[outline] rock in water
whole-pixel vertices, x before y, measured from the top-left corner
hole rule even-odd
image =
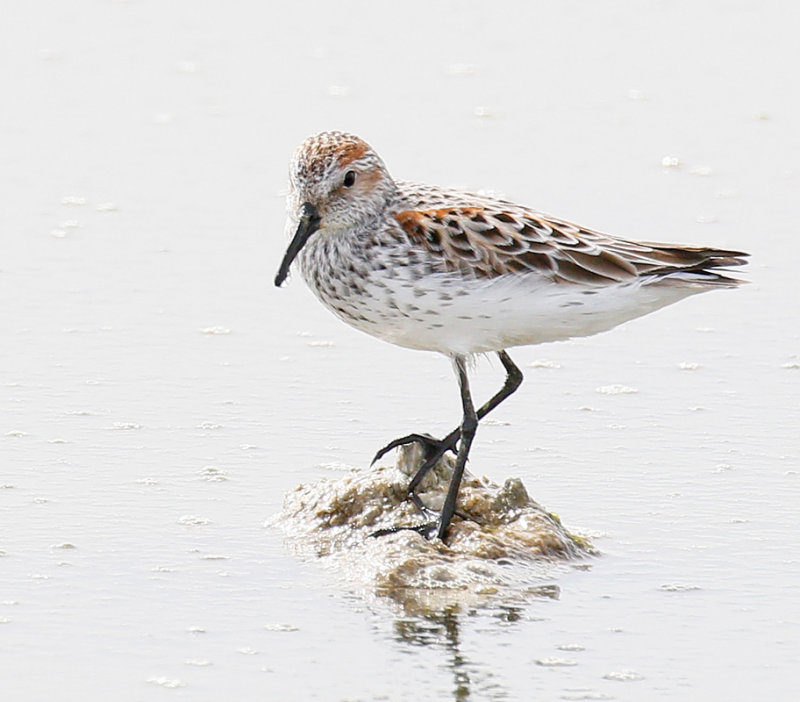
[[[595,553],[588,541],[565,530],[559,519],[531,499],[519,478],[510,478],[501,486],[466,473],[459,493],[458,512],[467,519],[456,517],[451,525],[446,544],[428,540],[415,531],[403,530],[376,538],[370,537],[376,530],[397,527],[409,527],[425,523],[426,519],[406,498],[406,485],[420,462],[420,446],[412,444],[399,450],[397,466],[354,471],[342,477],[300,486],[286,497],[282,512],[269,523],[282,528],[299,554],[322,557],[344,580],[368,593],[392,598],[408,611],[422,614],[458,604],[480,605],[482,601],[501,599],[520,600],[532,595],[558,596],[558,586],[545,584],[577,560]],[[420,484],[418,495],[431,509],[439,509],[446,493],[454,459],[446,455]]]

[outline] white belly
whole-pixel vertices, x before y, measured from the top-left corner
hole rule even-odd
[[[675,302],[707,288],[678,280],[671,282],[643,277],[629,283],[590,287],[552,282],[535,276],[508,276],[488,281],[478,279],[466,280],[458,274],[434,274],[412,281],[400,277],[390,280],[382,279],[379,286],[372,286],[366,280],[363,293],[333,300],[318,292],[320,299],[347,323],[372,335],[398,345],[416,349],[437,351],[448,355],[484,352],[596,334]]]

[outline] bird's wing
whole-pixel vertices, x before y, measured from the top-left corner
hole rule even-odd
[[[494,278],[507,275],[538,274],[556,282],[598,286],[629,281],[641,276],[657,276],[686,271],[703,272],[710,268],[744,264],[744,253],[710,248],[640,242],[619,239],[527,209],[496,206],[461,206],[450,208],[405,210],[394,215],[408,238],[438,260],[441,271],[454,271],[480,278]]]

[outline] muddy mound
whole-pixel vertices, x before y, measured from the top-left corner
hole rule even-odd
[[[569,533],[557,517],[530,498],[519,478],[510,478],[501,486],[466,473],[459,492],[458,513],[451,525],[446,541],[428,540],[415,531],[402,529],[379,537],[372,537],[377,530],[416,526],[430,521],[406,497],[406,486],[419,461],[420,449],[413,444],[400,450],[396,467],[355,470],[337,479],[326,479],[300,486],[286,497],[282,513],[270,522],[284,530],[299,554],[323,558],[344,579],[379,596],[387,596],[413,611],[437,610],[458,603],[480,604],[480,600],[502,598],[522,599],[531,595],[558,596],[558,587],[546,582],[571,564],[595,552],[585,538]],[[452,469],[453,459],[447,455],[422,482],[418,493],[425,504],[436,511],[442,506]]]

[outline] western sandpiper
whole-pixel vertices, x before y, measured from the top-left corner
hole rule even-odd
[[[408,486],[408,495],[421,510],[428,512],[414,491],[424,476],[448,450],[457,453],[453,473],[439,518],[415,528],[419,533],[444,539],[456,509],[458,490],[478,422],[517,389],[524,377],[504,349],[595,334],[705,290],[735,287],[741,282],[720,273],[718,268],[746,264],[744,252],[702,247],[632,241],[609,236],[498,198],[393,179],[378,154],[358,136],[332,131],[309,137],[296,149],[290,164],[287,231],[292,238],[274,281],[277,287],[284,282],[296,257],[303,277],[320,301],[345,322],[374,336],[404,347],[442,352],[452,360],[459,384],[463,415],[460,425],[442,440],[416,433],[394,440],[378,452],[375,461],[393,448],[415,441],[422,444],[425,458]],[[467,375],[467,359],[474,353],[496,352],[507,373],[503,387],[481,407],[474,408]]]

